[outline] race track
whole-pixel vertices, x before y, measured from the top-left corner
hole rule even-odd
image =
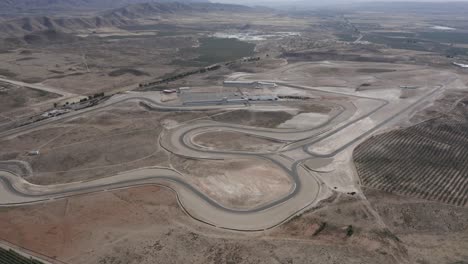
[[[120,173],[114,176],[92,181],[46,186],[33,185],[9,171],[0,171],[0,206],[15,206],[49,201],[79,195],[146,185],[162,185],[170,188],[176,192],[181,207],[193,218],[214,226],[227,229],[246,231],[253,231],[269,229],[282,223],[297,214],[315,205],[321,200],[330,196],[333,191],[321,181],[317,173],[306,169],[303,162],[313,159],[330,158],[355,145],[424,102],[433,100],[443,89],[442,85],[430,89],[419,97],[407,100],[403,103],[389,101],[379,98],[337,93],[311,87],[300,86],[286,83],[278,84],[295,89],[302,89],[321,95],[346,97],[350,100],[331,100],[327,103],[334,109],[326,121],[313,127],[301,130],[287,129],[273,129],[250,127],[204,120],[195,120],[165,131],[160,138],[160,145],[171,153],[192,159],[225,160],[240,158],[257,159],[276,165],[289,175],[293,183],[293,187],[287,195],[256,207],[243,210],[234,209],[225,207],[190,184],[186,176],[168,168],[144,168]],[[71,113],[0,133],[0,138],[14,137],[48,125],[62,122],[93,111],[99,111],[120,103],[130,101],[145,102],[157,111],[196,111],[231,108],[236,109],[249,107],[241,105],[170,106],[165,105],[145,93],[130,93],[116,96],[98,106]],[[193,143],[192,139],[197,135],[213,131],[236,132],[287,143],[286,147],[276,152],[257,153],[253,152],[210,150],[203,148]]]

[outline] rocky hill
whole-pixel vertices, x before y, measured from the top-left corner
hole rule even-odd
[[[28,17],[4,21],[5,22],[0,23],[0,37],[10,37],[26,35],[31,33],[43,31],[48,31],[71,32],[82,29],[95,28],[107,26],[115,26],[124,25],[126,21],[119,19],[106,18],[98,16],[99,17],[82,18],[78,17],[68,18],[57,18],[45,16],[39,17]]]
[[[0,12],[26,12],[36,10],[52,10],[50,9],[58,10],[62,9],[63,10],[73,8],[83,9],[96,8],[108,9],[112,8],[116,8],[132,4],[147,3],[161,3],[174,2],[174,0],[2,0],[0,3]],[[177,0],[177,2],[189,3],[204,2],[208,2],[208,0]]]
[[[132,19],[155,15],[160,14],[174,14],[180,12],[214,12],[218,11],[241,12],[247,12],[253,10],[250,8],[245,6],[237,5],[226,4],[210,3],[191,3],[173,2],[171,3],[147,3],[131,5],[109,11],[104,13],[103,15],[105,18]]]
[[[93,29],[103,27],[117,27],[135,23],[134,19],[159,15],[183,13],[210,12],[248,12],[252,10],[248,7],[235,5],[204,3],[163,2],[165,3],[151,3],[135,4],[106,11],[100,12],[97,16],[87,17],[74,16],[64,17],[42,16],[31,16],[0,21],[0,38],[7,38],[25,36],[33,33],[46,31],[51,32],[73,33],[78,30],[89,29]],[[48,0],[48,2],[65,1],[69,0]],[[81,0],[81,2],[92,1],[96,0]],[[41,2],[46,0],[37,0]]]

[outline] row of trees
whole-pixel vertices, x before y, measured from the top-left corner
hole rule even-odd
[[[102,93],[96,93],[92,95],[89,95],[88,97],[80,99],[79,103],[85,102],[89,100],[91,100],[101,98],[105,96],[104,92],[100,92]],[[57,108],[58,107],[58,103],[54,103],[54,108]],[[71,103],[67,102],[66,101],[65,105],[69,105]]]
[[[205,72],[217,70],[221,68],[221,65],[217,64],[215,65],[214,65],[195,70],[178,74],[164,79],[152,82],[144,83],[140,83],[139,85],[140,89],[141,87],[145,87],[157,85],[174,81],[188,76],[200,73],[205,73]]]
[[[354,159],[358,173],[364,185],[389,192],[412,196],[462,206],[466,205],[468,200],[467,188],[463,183],[468,178],[468,125],[466,120],[449,117],[440,117],[409,128],[389,132],[372,137],[363,143],[355,149]]]
[[[140,83],[139,86],[140,88],[145,87],[147,87],[171,82],[188,76],[201,73],[205,73],[210,71],[214,71],[219,69],[222,67],[220,64],[216,64],[210,66],[187,72],[182,73],[169,77],[159,80],[152,82],[144,83]],[[258,61],[262,58],[258,57],[247,57],[240,60],[227,62],[223,65],[227,66],[231,65],[236,62],[238,61],[243,62],[247,62]]]

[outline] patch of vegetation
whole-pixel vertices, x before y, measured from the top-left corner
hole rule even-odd
[[[416,33],[410,32],[374,32],[374,34],[381,35],[388,37],[406,38],[414,38],[416,37]]]
[[[349,225],[346,230],[346,235],[347,237],[351,237],[354,233],[354,229],[352,225]]]
[[[30,83],[31,84],[35,83],[39,83],[45,80],[39,77],[31,77],[29,78],[25,78],[20,80],[26,83]]]
[[[463,55],[468,54],[468,49],[464,48],[459,48],[444,44],[450,42],[448,37],[446,40],[439,36],[440,40],[437,40],[437,37],[432,36],[431,39],[424,35],[424,33],[413,35],[415,36],[407,37],[397,38],[384,35],[380,33],[381,34],[366,34],[363,39],[363,41],[368,41],[373,43],[386,45],[391,48],[398,49],[403,49],[419,51],[436,52],[450,56]]]
[[[297,214],[292,217],[288,220],[288,223],[294,222],[299,220],[301,218],[302,214],[301,212],[301,214]]]
[[[40,261],[35,259],[25,257],[21,255],[10,249],[8,250],[1,248],[0,249],[0,263],[11,264],[42,264],[44,263]]]
[[[201,55],[195,60],[209,64],[213,64],[215,63],[234,60],[239,58],[252,56],[254,54],[255,44],[245,42],[235,39],[206,38],[202,38],[200,41],[200,47],[196,50]]]
[[[438,118],[434,118],[409,128],[396,130],[375,136],[365,141],[354,150],[354,161],[363,185],[385,191],[429,200],[433,200],[459,206],[465,206],[468,202],[468,186],[460,184],[468,179],[468,118],[466,105],[460,103],[452,112]]]
[[[313,234],[313,236],[316,236],[321,232],[327,227],[327,223],[326,222],[322,222],[319,227]]]
[[[431,42],[415,38],[399,38],[389,37],[384,35],[378,34],[366,34],[362,40],[364,41],[368,41],[373,43],[386,45],[392,48],[397,49],[404,49],[420,51],[428,51],[428,49],[425,45],[431,44]]]
[[[322,61],[326,60],[341,61],[349,61],[372,62],[384,62],[389,63],[394,62],[398,59],[388,57],[380,56],[365,56],[357,54],[345,54],[334,52],[312,51],[300,52],[283,52],[281,56],[283,58],[287,58],[290,62],[307,61]]]
[[[38,58],[32,57],[23,57],[25,58],[20,58],[15,61],[27,61],[36,59]]]
[[[198,31],[158,31],[157,36],[162,37],[169,37],[174,36],[187,35],[196,34],[200,32]]]
[[[156,86],[165,83],[167,83],[181,79],[191,75],[202,73],[206,73],[206,72],[219,70],[221,67],[221,65],[214,65],[210,66],[191,71],[187,72],[184,72],[176,75],[172,75],[165,77],[162,79],[156,81],[145,83],[141,83],[140,82],[139,87],[141,91],[141,88],[145,88],[142,90],[152,90]]]
[[[199,40],[201,46],[184,50],[188,54],[195,54],[197,57],[191,60],[175,60],[171,63],[183,66],[198,66],[198,67],[210,65],[217,63],[236,60],[245,57],[249,57],[254,54],[255,44],[242,41],[236,39],[206,37]]]
[[[176,31],[180,28],[178,26],[171,24],[149,24],[143,25],[138,24],[134,25],[130,25],[122,26],[120,28],[125,30],[132,31],[139,31],[146,30],[144,31],[153,30],[161,30],[172,31]]]
[[[244,110],[234,110],[236,111],[229,112],[211,117],[212,120],[217,122],[239,124],[249,126],[271,128],[275,128],[279,125],[294,117],[291,114],[283,111],[268,112],[259,112]]]
[[[17,76],[18,75],[6,69],[0,69],[0,75],[4,76],[8,78],[13,78]]]
[[[364,68],[357,70],[357,72],[362,73],[381,73],[394,72],[397,70],[390,69],[386,69],[370,68]]]
[[[126,74],[131,74],[135,76],[149,76],[149,74],[145,72],[135,69],[127,68],[125,68],[121,69],[115,70],[107,74],[112,77],[117,77]]]
[[[111,36],[107,36],[99,37],[99,39],[112,40],[116,40],[133,39],[142,39],[153,38],[157,36],[155,35],[113,35]]]
[[[18,95],[19,96],[15,96],[11,98],[13,102],[13,106],[16,107],[20,107],[25,105],[27,101],[27,100],[24,96]]]
[[[149,24],[141,25],[143,24],[129,25],[121,26],[120,28],[125,30],[132,31],[150,31],[167,32],[168,34],[171,32],[175,34],[183,34],[188,32],[192,33],[203,32],[207,30],[201,26],[194,25],[192,26],[180,26],[173,24],[165,24],[161,23],[159,24]]]
[[[418,33],[418,34],[421,38],[443,43],[451,43],[468,44],[468,33],[463,32],[441,31],[434,31],[432,32],[422,32]]]
[[[61,95],[54,93],[49,92],[42,90],[30,87],[26,88],[29,89],[35,92],[36,92],[38,98],[39,97],[44,97],[46,96],[52,98],[57,98],[61,96]]]
[[[336,37],[341,41],[351,42],[356,40],[356,37],[352,34],[342,33],[338,33],[340,34],[335,34]]]
[[[30,50],[23,50],[18,54],[23,55],[31,55],[34,53]]]
[[[383,230],[375,230],[374,233],[384,238],[389,238],[395,241],[400,242],[402,241],[393,233],[390,230],[386,228]]]

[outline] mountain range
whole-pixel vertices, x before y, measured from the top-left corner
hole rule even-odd
[[[25,12],[37,10],[64,10],[72,8],[75,9],[105,9],[116,8],[132,4],[147,3],[163,3],[174,2],[174,0],[0,0],[0,13],[15,12]],[[191,3],[210,2],[207,0],[177,0],[178,2],[185,3]]]
[[[0,20],[0,38],[17,37],[24,36],[35,32],[52,31],[66,33],[71,33],[78,30],[89,29],[93,29],[103,27],[117,27],[136,23],[135,19],[158,15],[182,13],[211,12],[221,12],[225,11],[232,12],[248,12],[253,10],[252,8],[238,5],[220,4],[201,2],[193,3],[171,2],[160,2],[156,3],[150,3],[134,4],[100,12],[96,15],[92,16],[67,16],[63,17],[53,16],[29,16],[18,18]],[[51,1],[72,1],[70,0],[48,0]],[[97,1],[95,0],[80,0],[83,1]],[[28,0],[19,0],[23,2]]]

